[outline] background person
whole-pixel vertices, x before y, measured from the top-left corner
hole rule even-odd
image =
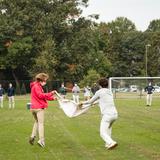
[[[93,95],[97,92],[96,91],[100,90],[99,89],[99,85],[98,87],[97,83],[94,83],[92,87],[91,86],[91,91]]]
[[[66,98],[67,90],[67,89],[64,85],[64,83],[62,83],[60,89],[59,87],[59,92],[61,96],[65,99]]]
[[[149,85],[145,87],[145,92],[147,92],[146,99],[146,106],[151,106],[152,103],[152,99],[153,91],[156,89],[152,86],[151,82],[148,84]]]
[[[3,90],[1,83],[0,86],[0,107],[3,108],[3,96],[5,92],[4,93],[4,88]]]
[[[13,108],[14,110],[15,106],[15,98],[14,100],[15,91],[14,86],[13,88],[12,83],[9,83],[9,87],[7,91],[7,94],[9,102],[9,109]]]
[[[80,90],[79,86],[75,83],[73,88],[72,89],[73,97],[73,101],[76,101],[74,102],[79,103],[79,96]]]
[[[87,87],[84,87],[84,97],[85,101],[90,99],[91,97],[91,88],[89,86],[85,86]]]
[[[49,76],[47,74],[43,73],[38,73],[35,78],[36,80],[30,84],[31,90],[31,107],[30,109],[35,121],[33,127],[31,136],[29,140],[29,142],[32,146],[34,143],[34,141],[36,137],[38,131],[39,138],[38,143],[41,147],[45,147],[44,130],[44,114],[45,110],[48,106],[47,100],[55,100],[56,98],[54,95],[56,91],[52,91],[48,93],[44,93],[44,91],[42,87],[46,85],[46,81],[48,80]]]

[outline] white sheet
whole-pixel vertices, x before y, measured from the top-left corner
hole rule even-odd
[[[60,107],[69,118],[70,116],[70,118],[78,116],[84,113],[89,109],[90,105],[91,104],[87,105],[83,105],[81,109],[80,107],[79,109],[78,104],[71,100],[65,99],[58,99],[58,100]]]

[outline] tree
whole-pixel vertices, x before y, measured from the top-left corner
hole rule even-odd
[[[131,52],[131,49],[127,46],[125,46],[125,40],[127,44],[127,41],[133,38],[130,37],[136,32],[136,28],[133,22],[132,22],[126,18],[122,17],[118,17],[116,20],[106,24],[102,23],[99,27],[100,36],[102,40],[103,41],[99,41],[101,49],[103,51],[111,65],[111,67],[112,67],[110,76],[130,76],[134,73],[131,73],[131,71],[126,71],[127,68],[128,70],[128,64],[132,61],[129,61],[133,58],[126,59],[130,56]],[[135,39],[135,36],[134,38],[132,39]],[[101,34],[104,33],[106,34]]]
[[[6,12],[1,12],[0,17],[0,25],[1,23],[0,31],[2,34],[0,41],[2,41],[8,47],[0,46],[0,50],[4,58],[1,64],[1,68],[8,69],[15,71],[21,66],[25,66],[25,71],[31,70],[29,73],[34,73],[34,69],[32,70],[33,66],[35,68],[39,68],[37,61],[39,62],[43,62],[43,67],[46,64],[50,63],[49,67],[49,71],[51,74],[51,68],[56,62],[57,66],[54,68],[58,68],[58,65],[62,62],[58,61],[61,59],[56,55],[59,55],[61,50],[59,50],[60,46],[63,46],[63,43],[67,36],[70,31],[70,24],[80,15],[81,11],[78,7],[78,5],[86,5],[88,0],[83,0],[81,1],[77,0],[73,1],[67,0],[43,0],[39,1],[27,0],[28,1],[22,0],[14,0],[12,1],[4,0],[0,2],[0,10]],[[30,38],[30,42],[27,47],[21,40],[25,40]],[[51,63],[47,59],[44,65],[43,57],[49,56]],[[19,54],[21,55],[21,59],[26,61],[22,63],[18,62]],[[11,64],[9,67],[6,63],[5,63],[7,59]],[[37,57],[41,57],[43,59],[42,61],[37,59]],[[45,45],[46,47],[44,47],[45,42],[51,45]],[[54,60],[54,64],[52,66],[51,64]],[[53,45],[50,43],[55,43]],[[52,54],[50,53],[52,49]],[[28,56],[26,59],[26,54]],[[29,65],[27,65],[29,60]],[[57,69],[56,73],[57,72],[59,74]],[[48,46],[50,48],[46,48]],[[14,53],[11,52],[14,51]],[[57,57],[57,59],[54,58]]]
[[[34,75],[40,72],[48,73],[51,79],[55,78],[57,76],[56,74],[55,67],[57,64],[57,60],[54,53],[54,49],[55,45],[52,39],[53,38],[48,38],[44,44],[42,46],[43,49],[42,50],[38,57],[35,60],[35,65],[34,63],[32,67],[30,70],[30,74],[33,75]]]
[[[97,82],[100,77],[100,76],[99,72],[98,74],[96,70],[92,70],[92,69],[88,71],[86,76],[84,76],[82,81],[80,82],[80,86],[84,86],[88,85],[91,86],[95,83]]]
[[[151,32],[160,32],[160,19],[155,20],[151,21],[146,31]]]
[[[24,83],[22,83],[21,92],[22,95],[25,95],[27,93],[26,88]]]
[[[62,79],[70,79],[78,81],[82,79],[83,75],[87,73],[88,69],[92,67],[94,62],[95,57],[95,53],[97,52],[96,44],[97,45],[93,30],[92,30],[91,26],[94,26],[94,22],[93,24],[90,20],[85,20],[85,18],[80,18],[76,21],[74,21],[70,27],[70,32],[66,38],[61,45],[59,49],[61,51],[57,57],[59,57],[59,61],[62,62],[58,67],[58,71],[64,74],[62,75],[63,74],[60,75]]]
[[[120,44],[120,51],[119,56],[117,60],[114,65],[114,70],[113,72],[119,76],[143,76],[145,72],[144,68],[145,64],[145,48],[144,50],[146,36],[141,32],[137,32],[139,31],[135,32],[125,33]]]
[[[149,46],[147,56],[148,62],[147,60],[148,71],[148,75],[151,76],[159,76],[160,74],[160,32],[152,32],[150,33],[149,31],[148,39],[149,41],[145,44],[150,44],[150,48]]]

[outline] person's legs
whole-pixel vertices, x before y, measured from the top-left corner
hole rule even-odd
[[[15,108],[15,103],[14,96],[11,97],[12,104],[12,108]]]
[[[38,124],[37,113],[33,111],[32,114],[34,118],[35,121],[33,127],[31,137],[36,137],[38,130]]]
[[[149,94],[147,94],[146,99],[146,104],[148,107],[149,103]]]
[[[76,95],[76,103],[79,103],[79,95]]]
[[[39,137],[39,141],[43,143],[44,146],[44,109],[42,109],[37,112],[38,126]]]
[[[110,129],[111,131],[111,126],[109,129],[110,123],[111,122],[106,122],[102,120],[101,119],[100,130],[100,135],[102,138],[106,143],[106,144],[110,144],[114,142],[112,139],[110,133],[111,135]]]
[[[117,145],[117,144],[111,137],[112,126],[113,122],[117,119],[117,115],[109,116],[105,116],[107,115],[103,116],[101,121],[100,128],[100,135],[105,142],[106,143],[106,147],[108,147],[108,150],[110,145],[112,147]]]
[[[112,127],[108,127],[107,129],[106,127],[106,132],[111,138],[112,131]]]
[[[36,137],[38,129],[38,123],[37,114],[36,110],[32,110],[32,114],[34,118],[35,121],[33,125],[31,136],[29,140],[29,142],[32,146],[34,143],[34,141]]]
[[[3,108],[3,96],[0,96],[0,107]]]
[[[73,97],[73,101],[76,102],[76,98],[74,94]]]
[[[149,104],[151,107],[152,101],[152,94],[150,94],[149,97]]]
[[[8,98],[9,102],[9,110],[11,107],[12,97],[9,96]]]

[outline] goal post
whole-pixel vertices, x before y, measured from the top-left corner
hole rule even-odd
[[[159,91],[157,89],[156,92],[159,92],[160,92],[160,82],[160,77],[110,77],[109,80],[109,88],[112,92],[116,94],[116,93],[123,92],[123,94],[120,95],[126,95],[128,94],[124,94],[127,93],[131,95],[131,93],[133,93],[132,95],[136,95],[136,94],[140,96],[141,97],[143,91],[144,93],[144,89],[149,83],[150,81],[154,87],[155,85],[159,90]],[[134,87],[137,87],[137,90],[134,90]]]

